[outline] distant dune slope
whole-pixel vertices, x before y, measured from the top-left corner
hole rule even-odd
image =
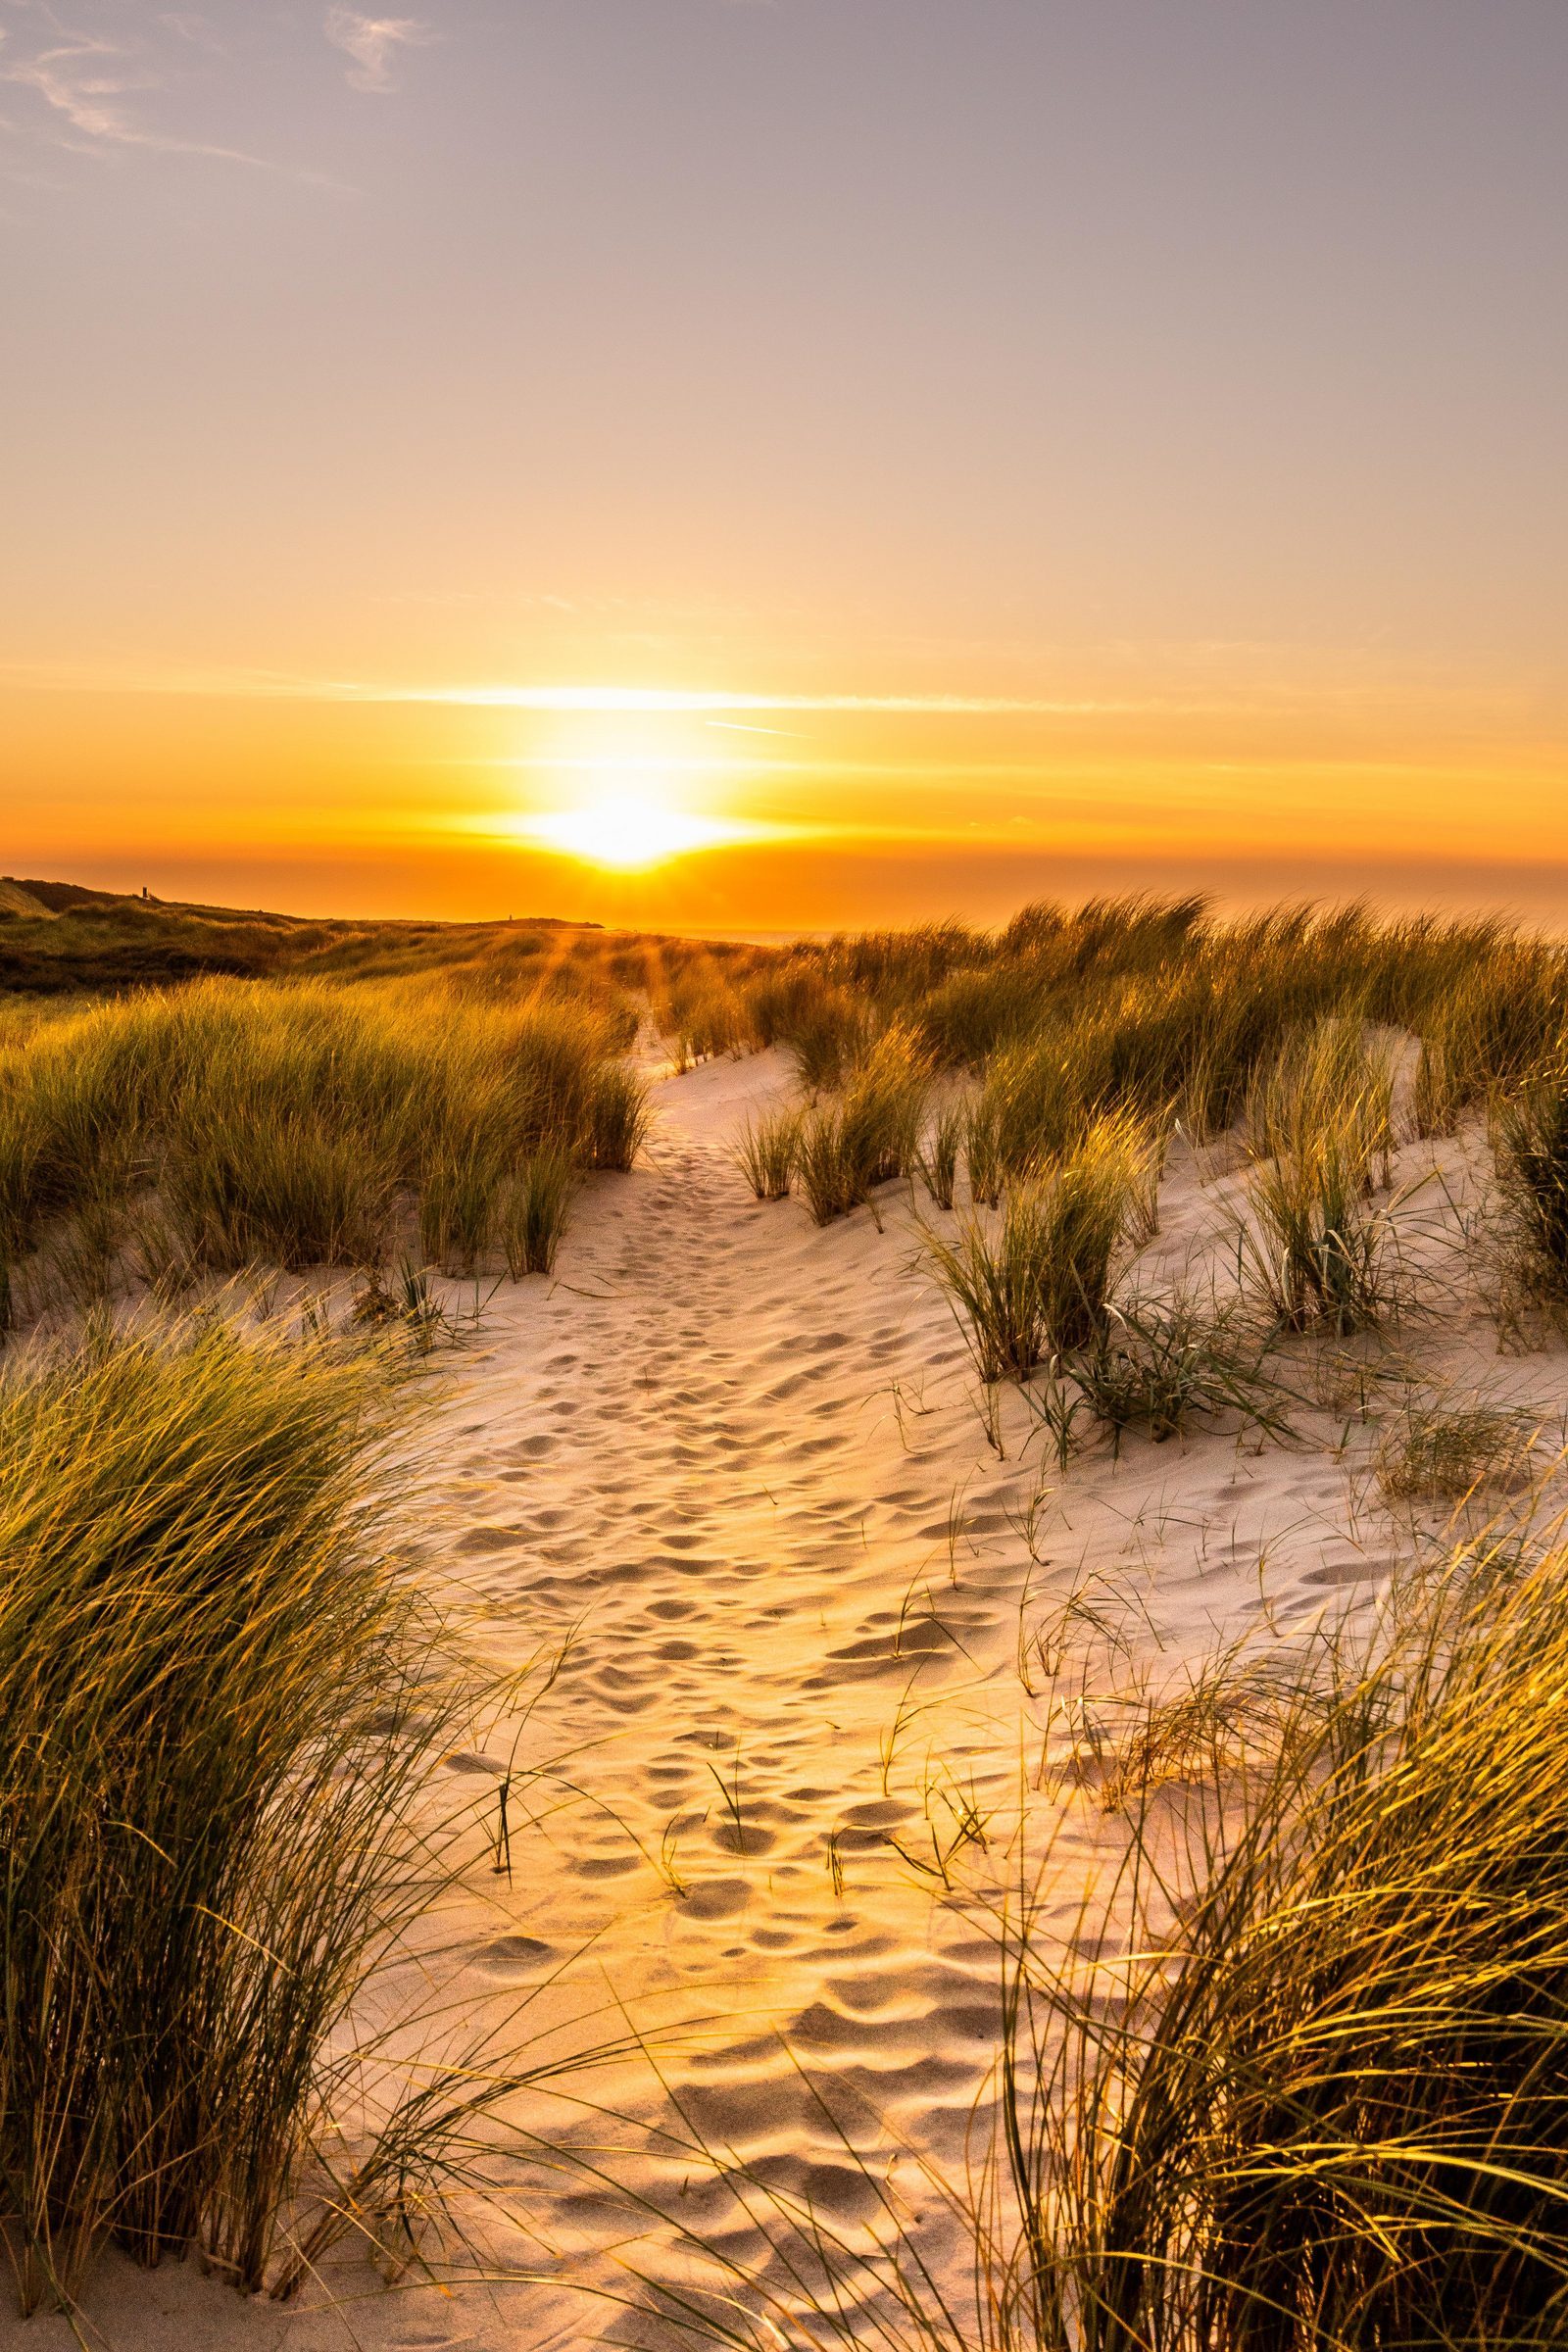
[[[388,975],[488,960],[498,948],[511,957],[563,949],[579,936],[601,939],[599,926],[568,924],[548,915],[491,924],[315,919],[261,909],[239,909],[104,892],[68,882],[3,877],[0,881],[0,995],[103,994],[221,974],[261,978],[302,969],[347,978]]]

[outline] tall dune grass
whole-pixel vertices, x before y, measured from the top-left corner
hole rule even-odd
[[[503,1195],[499,1219],[502,1246],[509,1275],[515,1281],[532,1274],[551,1275],[568,1220],[575,1175],[570,1160],[558,1147],[544,1146],[510,1178]]]
[[[1514,1271],[1526,1293],[1560,1309],[1568,1300],[1568,1057],[1560,1044],[1551,1059],[1521,1090],[1500,1102],[1494,1124],[1496,1164],[1507,1211]]]
[[[1001,1049],[988,1063],[976,1116],[988,1127],[998,1165],[1009,1181],[1027,1180],[1074,1146],[1108,1095],[1108,1076],[1100,1048],[1102,1040],[1091,1023],[1064,1019]]]
[[[1467,1110],[1482,1104],[1497,1089],[1510,1089],[1532,1076],[1549,1058],[1568,1021],[1568,971],[1561,952],[1544,941],[1516,938],[1494,926],[1488,952],[1461,964],[1416,1018],[1423,1043],[1413,1098],[1417,1120],[1422,1134],[1446,1133]]]
[[[939,1064],[980,1073],[1006,1174],[1022,1178],[1061,1150],[1102,1110],[1126,1107],[1157,1122],[1177,1116],[1194,1136],[1211,1137],[1236,1124],[1257,1080],[1298,1030],[1345,1013],[1412,1033],[1423,1042],[1414,1097],[1423,1132],[1450,1126],[1500,1082],[1515,1086],[1538,1065],[1568,1015],[1568,952],[1495,922],[1443,923],[1429,917],[1382,921],[1360,906],[1322,911],[1288,905],[1233,923],[1214,920],[1197,901],[1125,900],[1025,907],[998,934],[946,925],[797,945],[744,983],[761,1040],[792,1044],[808,1088],[834,1085],[878,1030],[896,1022],[916,1030]]]
[[[259,1261],[286,1268],[380,1261],[412,1215],[430,1260],[466,1272],[500,1244],[500,1220],[521,1171],[545,1151],[584,1167],[628,1167],[640,1147],[647,1117],[642,1085],[618,1057],[618,1033],[596,1012],[564,1002],[518,1005],[458,1002],[442,991],[213,982],[92,1008],[48,1023],[0,1053],[0,1253],[11,1264],[112,1204],[140,1203],[166,1233],[166,1253],[194,1269],[230,1270]]]
[[[740,1054],[756,1041],[754,1024],[746,999],[706,955],[693,969],[676,974],[655,1005],[657,1025],[672,1041],[674,1065],[681,1071],[720,1054]]]
[[[424,1875],[410,1832],[410,1796],[453,1703],[431,1632],[389,1560],[386,1531],[363,1482],[382,1425],[375,1375],[335,1353],[247,1345],[212,1326],[88,1343],[67,1357],[17,1359],[0,1384],[0,2211],[24,2308],[72,2296],[95,2248],[111,2240],[144,2263],[194,2244],[243,2288],[263,2284],[333,2116],[343,2051],[335,2043],[369,1965],[418,1900]]]
[[[983,1381],[1025,1380],[1042,1360],[1086,1348],[1104,1331],[1113,1271],[1126,1243],[1146,1225],[1157,1152],[1148,1131],[1124,1113],[1096,1120],[1076,1148],[1047,1172],[1009,1191],[995,1230],[971,1213],[954,1240],[928,1231],[925,1244],[933,1268],[964,1329]]]
[[[1051,2299],[1081,2345],[1211,2344],[1220,2352],[1369,2345],[1484,2348],[1559,2343],[1568,2307],[1568,1765],[1559,1693],[1568,1664],[1568,1558],[1558,1551],[1531,1569],[1463,1555],[1373,1654],[1331,1644],[1281,1713],[1272,1755],[1237,1789],[1207,1873],[1148,1959],[1117,1971],[1118,1998],[1107,2000],[1103,1974],[1050,1984],[1037,2098],[1054,2109],[1020,2186],[1025,2207],[1048,2224]],[[1035,1967],[1020,2003],[1035,2003],[1049,1973]]]
[[[759,1200],[776,1200],[788,1197],[798,1161],[802,1120],[800,1110],[789,1106],[748,1117],[733,1153],[737,1165]]]
[[[965,1105],[962,1131],[964,1165],[972,1205],[994,1207],[999,1203],[1004,1182],[995,1104],[983,1099]]]
[[[841,1085],[863,1054],[876,1026],[869,1010],[848,988],[830,984],[819,984],[795,1014],[787,1029],[781,1032],[803,1086],[812,1094]]]
[[[1368,1043],[1363,1022],[1353,1013],[1327,1018],[1297,1036],[1255,1087],[1249,1108],[1250,1146],[1254,1162],[1249,1188],[1254,1222],[1248,1263],[1281,1323],[1291,1331],[1322,1326],[1345,1336],[1379,1322],[1391,1307],[1390,1222],[1370,1204],[1378,1176],[1388,1179],[1393,1152],[1392,1068],[1387,1054]]]
[[[967,1131],[966,1105],[955,1104],[944,1106],[935,1120],[919,1157],[920,1173],[931,1199],[939,1208],[949,1212],[954,1208],[958,1172]]]
[[[877,1185],[913,1172],[918,1157],[921,1115],[930,1078],[929,1061],[915,1037],[897,1024],[881,1034],[850,1070],[837,1094],[809,1109],[801,1120],[795,1144],[795,1174],[815,1222],[825,1224],[868,1200]]]

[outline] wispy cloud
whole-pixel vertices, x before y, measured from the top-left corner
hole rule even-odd
[[[351,59],[347,78],[352,88],[368,93],[385,94],[395,87],[394,65],[399,50],[432,44],[438,37],[430,26],[416,18],[372,18],[345,5],[332,5],[327,11],[323,26],[327,40]]]
[[[856,713],[988,715],[1091,713],[1146,707],[1121,701],[946,694],[903,695],[793,694],[642,688],[602,685],[518,685],[387,686],[336,683],[321,690],[335,699],[444,704],[553,712],[711,713]]]
[[[204,21],[193,16],[128,20],[129,39],[63,23],[51,6],[37,9],[23,5],[18,29],[24,36],[0,48],[0,81],[33,93],[48,112],[43,121],[54,122],[53,143],[82,150],[127,148],[217,159],[271,170],[266,159],[222,143],[183,135],[150,124],[136,102],[154,100],[170,92],[171,78],[156,56],[156,29],[187,42],[197,37]],[[17,132],[23,123],[0,125]]]
[[[176,136],[137,124],[123,103],[127,98],[160,89],[158,78],[129,69],[123,52],[105,40],[85,39],[0,67],[0,79],[31,90],[85,142],[218,159],[270,170],[265,159],[228,146]]]
[[[744,715],[845,713],[985,716],[1116,713],[1172,706],[1147,701],[926,694],[764,693],[745,690],[672,689],[575,684],[399,684],[251,669],[183,671],[93,668],[85,673],[73,664],[40,665],[0,661],[0,684],[77,689],[87,683],[118,692],[238,696],[378,705],[426,704],[556,713]],[[741,731],[782,732],[764,726]]]
[[[75,130],[88,138],[126,143],[140,136],[122,102],[129,96],[157,86],[156,78],[135,63],[132,52],[118,42],[89,33],[67,32],[64,27],[51,25],[60,37],[28,51],[6,50],[0,77],[16,86],[31,90]]]

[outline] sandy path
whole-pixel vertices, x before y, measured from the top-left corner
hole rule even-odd
[[[664,2072],[702,2134],[847,2230],[869,2209],[868,2183],[815,2100],[821,2091],[882,2183],[929,2206],[907,2145],[956,2169],[995,2047],[999,1972],[984,1910],[1006,1878],[1020,1794],[1040,1757],[1045,1703],[1019,1681],[1019,1633],[1088,1574],[1102,1604],[1130,1605],[1169,1665],[1259,1615],[1280,1623],[1348,1589],[1375,1589],[1397,1536],[1364,1497],[1366,1443],[1341,1408],[1318,1415],[1300,1445],[1258,1449],[1222,1434],[1044,1466],[1018,1399],[1008,1400],[1004,1458],[987,1445],[961,1336],[922,1270],[907,1192],[820,1232],[797,1203],[756,1204],[727,1156],[742,1117],[786,1085],[776,1056],[713,1064],[661,1086],[649,1163],[585,1195],[554,1283],[503,1288],[473,1348],[443,1364],[435,1435],[441,1489],[424,1515],[430,1570],[506,1669],[569,1641],[566,1661],[518,1748],[532,1824],[515,1820],[512,1879],[492,1872],[478,1840],[463,1897],[430,1926],[442,1994],[467,2032],[527,1996],[557,2049],[580,2049],[630,2022],[664,2042]],[[535,2282],[389,2296],[345,2271],[334,2312],[245,2305],[184,2267],[145,2279],[108,2264],[89,2307],[112,2343],[166,2349],[590,2345],[619,2331],[613,2309],[565,2287],[660,2261],[670,2234],[502,2154],[498,2168],[518,2222],[483,2225],[489,2260],[530,2269]],[[690,2219],[714,2224],[690,2161],[649,2162],[646,2136],[664,2112],[650,2066],[636,2058],[578,2086],[627,2119],[591,2128],[561,2102],[523,2101],[513,2123],[613,2146],[611,2168]],[[1145,1279],[1211,1256],[1235,1210],[1235,1178],[1205,1182],[1177,1158]],[[1085,1861],[1105,1838],[1104,1815],[1085,1797],[1054,1808],[1063,1923],[1075,1917]],[[510,1731],[496,1724],[480,1749],[451,1758],[454,1785],[490,1806]],[[1449,1336],[1454,1366],[1495,1354],[1469,1329]],[[70,2340],[62,2321],[15,2333],[43,2352]],[[756,2233],[732,2226],[726,2244],[744,2262],[766,2253]],[[957,1835],[969,1804],[989,1823],[985,1845]]]
[[[1019,1692],[1013,1676],[1019,1574],[1006,1515],[1029,1473],[987,1454],[974,1413],[950,1410],[968,1379],[962,1343],[944,1305],[913,1273],[906,1213],[819,1234],[799,1209],[752,1202],[727,1156],[738,1118],[781,1078],[759,1062],[715,1065],[663,1088],[651,1168],[598,1194],[555,1293],[514,1343],[499,1333],[481,1384],[496,1403],[466,1425],[464,1580],[489,1610],[497,1654],[569,1634],[572,1648],[536,1730],[588,1800],[550,1814],[540,1834],[552,1859],[516,1872],[504,1932],[477,1945],[474,1967],[520,1974],[566,1962],[554,2006],[612,1988],[648,2029],[707,2018],[667,2060],[669,2078],[703,2134],[841,2222],[863,2212],[867,2188],[797,2071],[832,2070],[835,2109],[858,2142],[869,2138],[858,2102],[924,2145],[956,2153],[996,2034],[996,1964],[988,1938],[888,1844],[926,1856],[932,1829],[951,1845],[956,1816],[942,1793],[1013,1769]],[[583,2340],[580,2306],[564,2319],[564,2341]],[[566,2233],[573,2269],[594,2225]],[[664,1855],[682,1892],[654,1867]]]

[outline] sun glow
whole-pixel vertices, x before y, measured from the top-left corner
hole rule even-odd
[[[751,828],[678,808],[649,778],[619,778],[604,783],[572,807],[520,818],[516,830],[539,846],[599,866],[621,870],[644,869],[681,855],[746,839]]]

